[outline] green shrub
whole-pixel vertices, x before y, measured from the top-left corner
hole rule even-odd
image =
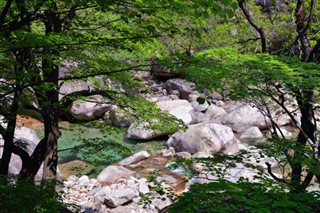
[[[44,213],[59,212],[62,206],[62,202],[60,201],[59,196],[55,189],[56,181],[50,180],[43,181],[39,182],[35,182],[32,180],[24,180],[17,183],[18,184],[0,185],[0,213],[28,213],[39,212]]]
[[[320,207],[319,192],[305,193],[293,194],[295,193],[288,193],[279,186],[275,185],[270,182],[270,184],[262,183],[251,183],[247,182],[237,183],[231,183],[223,180],[218,182],[213,182],[206,184],[195,184],[190,187],[189,191],[180,196],[175,204],[169,208],[169,212],[219,212],[260,212],[258,213],[267,212],[299,212],[303,213],[310,212],[320,212]]]

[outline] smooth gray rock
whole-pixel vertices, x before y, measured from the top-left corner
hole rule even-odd
[[[171,146],[169,149],[165,149],[161,151],[161,155],[164,157],[174,157],[175,153],[175,151]]]
[[[280,138],[284,138],[283,137],[287,139],[292,138],[293,136],[293,134],[285,129],[283,128],[278,128],[280,129],[276,129],[276,132]],[[271,130],[271,134],[272,133],[275,131]],[[270,132],[268,135],[270,136]]]
[[[208,118],[203,112],[198,112],[194,110],[193,109],[190,113],[192,118],[192,124],[198,124],[204,122],[205,122],[209,119]]]
[[[191,104],[194,110],[198,112],[203,112],[207,110],[209,105],[207,102],[205,102],[202,104],[200,104],[196,101],[192,102],[191,103]]]
[[[77,184],[82,186],[83,185],[89,184],[90,182],[90,180],[88,176],[86,175],[81,176],[77,181]]]
[[[205,115],[208,116],[209,119],[220,120],[221,120],[221,118],[227,114],[225,110],[221,107],[216,106],[212,104],[209,107],[208,105],[207,111],[206,109]]]
[[[170,101],[164,101],[158,102],[156,103],[157,107],[168,112],[172,115],[179,119],[181,119],[184,123],[188,125],[189,124],[192,122],[192,117],[190,113],[193,109],[193,108],[189,102],[185,100],[172,100]]]
[[[187,152],[178,152],[177,154],[176,152],[176,157],[182,159],[191,159],[191,154]]]
[[[180,96],[181,99],[185,99],[187,100],[189,95],[192,93],[193,93],[193,88],[195,85],[196,84],[187,81],[183,79],[169,79],[164,85],[165,89],[170,93],[175,90],[176,90],[179,92]]]
[[[84,100],[77,100],[73,102],[70,110],[70,114],[76,119],[80,121],[87,121],[94,120],[98,118],[103,116],[104,113],[110,110],[112,105],[107,103],[103,96],[99,95],[91,95],[93,96],[89,96]]]
[[[153,123],[157,123],[157,120],[152,120],[154,121],[146,122],[135,122],[130,125],[128,129],[126,137],[129,139],[144,140],[146,140],[162,136],[170,134],[169,133],[158,129],[156,132],[152,127]]]
[[[161,210],[168,206],[169,206],[173,203],[172,202],[168,197],[165,197],[162,199],[157,198],[152,200],[152,203],[156,208],[157,209],[160,211]]]
[[[136,153],[133,155],[122,160],[118,163],[120,166],[124,166],[139,162],[140,161],[146,159],[150,157],[150,154],[146,151],[141,151],[137,153]]]
[[[261,141],[263,137],[263,135],[259,129],[258,127],[250,127],[241,134],[240,139],[241,142],[244,143],[251,145],[258,145]]]
[[[276,123],[280,126],[283,126],[291,123],[292,119],[286,114],[281,113],[276,119]]]
[[[254,108],[248,105],[246,105],[237,108],[233,111],[224,116],[221,121],[221,123],[230,127],[236,132],[240,133],[243,132],[249,128],[249,127],[256,126],[260,129],[266,129],[268,128],[270,124],[269,120],[262,115],[257,108]]]
[[[138,196],[137,192],[130,188],[126,188],[112,193],[110,194],[105,195],[104,199],[104,203],[108,206],[114,208],[119,206],[132,200],[133,198]]]
[[[211,154],[207,152],[200,151],[192,155],[192,158],[213,158],[213,154],[212,156]]]
[[[133,121],[134,120],[132,116],[131,115],[132,112],[129,110],[122,109],[114,105],[110,108],[110,110],[105,113],[103,117],[107,124],[110,124],[119,127],[129,127]]]
[[[139,188],[138,186],[139,195],[142,196],[150,192],[147,182],[147,179],[143,178],[141,179],[139,179]]]
[[[114,166],[112,165],[107,167],[97,176],[97,180],[100,182],[112,183],[116,183],[122,179],[122,178],[126,179],[132,176],[136,176],[136,174],[135,172],[121,166]]]
[[[168,101],[173,100],[168,96],[161,96],[163,97],[159,97],[157,100],[157,102],[166,101]]]
[[[213,155],[219,153],[232,154],[237,152],[238,150],[237,146],[238,142],[233,133],[231,128],[223,125],[212,123],[199,123],[201,124],[190,125],[185,132],[178,132],[173,135],[167,142],[167,147],[172,147],[178,152],[185,151],[194,154],[200,151],[208,152]]]
[[[59,93],[62,95],[66,95],[74,92],[83,91],[89,91],[90,89],[90,85],[86,81],[80,80],[73,80],[71,81],[64,81],[59,90]]]

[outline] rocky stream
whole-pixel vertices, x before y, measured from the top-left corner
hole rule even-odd
[[[61,160],[63,154],[61,154],[59,167],[62,184],[58,189],[65,203],[76,205],[71,207],[73,211],[122,213],[127,212],[144,212],[148,213],[157,212],[172,204],[171,195],[179,195],[193,183],[203,183],[216,180],[215,175],[204,173],[202,164],[194,164],[193,167],[198,171],[198,175],[190,181],[185,181],[181,171],[167,169],[172,158],[180,158],[184,159],[213,157],[218,154],[235,155],[241,150],[245,150],[249,153],[245,161],[255,166],[255,168],[248,167],[241,163],[237,163],[234,167],[229,169],[228,180],[235,182],[242,177],[254,182],[254,176],[260,171],[267,173],[266,161],[273,167],[277,167],[277,161],[269,156],[260,157],[261,150],[257,147],[265,141],[271,135],[270,121],[260,113],[257,108],[247,103],[239,101],[233,101],[215,92],[202,94],[195,90],[195,84],[179,78],[160,80],[147,73],[134,73],[135,77],[140,77],[152,92],[141,91],[141,95],[150,101],[156,103],[157,107],[182,120],[188,127],[186,131],[177,132],[171,135],[168,140],[152,142],[161,144],[156,146],[154,151],[141,146],[134,154],[111,165],[105,166],[99,174],[93,177],[88,175],[92,169],[91,165],[82,160],[65,158]],[[161,131],[156,132],[140,123],[135,122],[116,106],[103,102],[104,98],[100,95],[94,95],[85,100],[75,100],[70,109],[70,114],[80,122],[99,120],[110,125],[126,128],[126,139],[143,141],[146,145],[149,141],[164,135]],[[39,140],[35,130],[41,128],[42,123],[35,119],[19,117],[15,138],[25,141],[29,144],[27,149],[30,154]],[[280,108],[272,112],[273,117],[287,138],[295,136],[297,131],[291,124],[291,120]],[[71,83],[62,85],[60,92],[62,96],[71,92],[85,90],[93,86],[88,82],[76,80]],[[20,159],[13,154],[10,166],[10,172],[15,174],[19,172],[21,165]],[[59,141],[59,149],[68,148],[70,138],[67,137],[66,146],[62,145],[64,142]],[[294,109],[295,105],[293,99],[288,98],[286,105]],[[95,130],[90,134],[86,128],[83,135],[99,135]],[[200,97],[204,97],[205,101],[201,104],[196,100]],[[155,189],[158,187],[167,193],[161,194]],[[37,178],[42,178],[40,170]],[[142,202],[150,197],[150,202]],[[81,134],[75,131],[76,135]]]

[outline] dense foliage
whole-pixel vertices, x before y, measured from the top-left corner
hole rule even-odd
[[[320,207],[319,192],[292,194],[285,192],[281,187],[277,186],[271,182],[265,183],[247,183],[249,182],[232,183],[221,180],[222,181],[203,184],[195,184],[190,187],[189,191],[179,198],[179,201],[170,208],[169,212],[235,212],[239,213],[244,212],[302,212],[318,212]]]
[[[1,212],[6,213],[31,212],[37,212],[46,213],[53,212],[51,213],[59,212],[62,208],[63,204],[60,200],[60,195],[56,191],[51,189],[56,185],[56,181],[49,180],[40,182],[34,183],[34,181],[29,179],[29,180],[20,181],[18,184],[0,185],[0,204]]]

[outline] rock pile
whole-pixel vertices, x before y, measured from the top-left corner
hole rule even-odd
[[[201,94],[195,90],[195,84],[182,79],[176,78],[163,81],[151,77],[149,73],[137,74],[132,78],[139,78],[146,84],[149,89],[140,91],[140,94],[148,100],[156,103],[157,107],[182,120],[186,125],[190,125],[204,123],[214,123],[224,125],[231,128],[233,132],[243,136],[239,138],[242,142],[254,145],[261,142],[261,135],[265,134],[264,130],[269,130],[271,125],[270,119],[265,117],[257,108],[251,105],[237,101],[232,101],[216,92],[210,93],[207,91]],[[161,136],[171,134],[171,133],[159,130],[155,131],[150,127],[150,123],[141,122],[135,123],[131,117],[128,109],[123,110],[116,106],[109,103],[109,100],[105,99],[100,95],[89,96],[87,100],[74,100],[70,106],[70,113],[76,120],[85,121],[102,118],[109,124],[122,127],[129,127],[127,139],[149,140]],[[61,94],[67,95],[73,92],[94,91],[96,86],[89,82],[77,81],[63,84],[60,90]],[[290,124],[291,118],[287,116],[283,110],[276,108],[272,114],[273,118],[279,126],[284,126]],[[289,97],[286,106],[294,112],[295,103]],[[98,81],[112,86],[112,82],[108,82],[102,79],[97,79]],[[282,128],[285,137],[290,137],[294,134],[286,133],[284,128]],[[296,114],[297,121],[301,115]],[[155,120],[150,122],[156,123],[159,121]],[[115,88],[120,90],[123,88]]]
[[[70,176],[63,184],[60,190],[63,196],[62,195],[63,203],[70,204],[69,208],[73,211],[94,212],[109,212],[113,213],[120,212],[128,212],[137,213],[135,212],[147,213],[158,212],[162,209],[172,204],[171,195],[174,195],[170,185],[174,184],[178,181],[167,173],[163,175],[155,176],[148,181],[143,175],[120,165],[125,165],[131,168],[140,167],[138,163],[146,164],[144,160],[150,158],[150,154],[145,151],[142,151],[119,162],[118,165],[112,165],[107,167],[100,173],[96,179],[92,178],[91,179],[85,175],[80,177]],[[162,150],[162,155],[168,157],[172,157],[174,156],[167,153],[172,153],[172,149],[168,150]],[[76,207],[78,209],[71,209]]]
[[[151,203],[147,204],[142,201],[146,200],[149,197],[161,197],[160,194],[153,190],[157,186],[147,182],[147,178],[136,178],[132,176],[125,179],[124,178],[117,180],[114,184],[105,185],[101,183],[96,179],[91,179],[87,176],[83,176],[79,178],[75,176],[70,176],[67,180],[63,182],[63,186],[61,190],[63,197],[63,202],[70,205],[69,207],[74,211],[95,212],[99,212],[103,213],[107,212],[114,213],[126,212],[139,213],[150,213],[157,212],[162,209],[171,204],[171,200],[167,197],[163,196],[164,200],[156,199],[152,199]],[[163,181],[160,185],[165,189],[169,187]]]
[[[214,157],[211,153],[204,150],[192,154],[188,152],[176,152],[172,147],[160,151],[158,157],[151,156],[145,151],[140,152],[121,161],[116,165],[112,165],[107,167],[100,173],[96,179],[90,179],[85,175],[79,178],[75,176],[70,176],[63,184],[61,191],[63,195],[63,200],[65,203],[78,206],[78,211],[87,212],[109,212],[113,213],[120,212],[126,212],[156,213],[172,204],[171,196],[179,194],[188,187],[189,184],[185,183],[180,174],[180,181],[178,175],[166,170],[166,163],[174,157],[187,159],[194,158],[203,158]],[[239,149],[247,151],[246,161],[244,162],[253,165],[259,169],[255,169],[246,166],[242,163],[236,163],[234,167],[229,168],[225,178],[230,181],[236,182],[241,178],[245,178],[251,181],[255,181],[254,177],[262,170],[266,169],[264,162],[272,163],[272,167],[276,165],[276,161],[272,158],[259,156],[263,152],[257,148],[239,144]],[[201,163],[195,163],[191,166],[198,171],[198,175],[188,182],[193,183],[206,183],[212,181],[217,180],[218,176],[212,174],[207,171]],[[149,169],[148,165],[155,160],[157,165],[161,162],[160,158],[166,159],[161,167],[151,166]],[[145,170],[152,172],[156,168],[159,172],[152,174],[145,174]],[[223,169],[224,165],[215,165]],[[178,188],[183,183],[183,187]]]

